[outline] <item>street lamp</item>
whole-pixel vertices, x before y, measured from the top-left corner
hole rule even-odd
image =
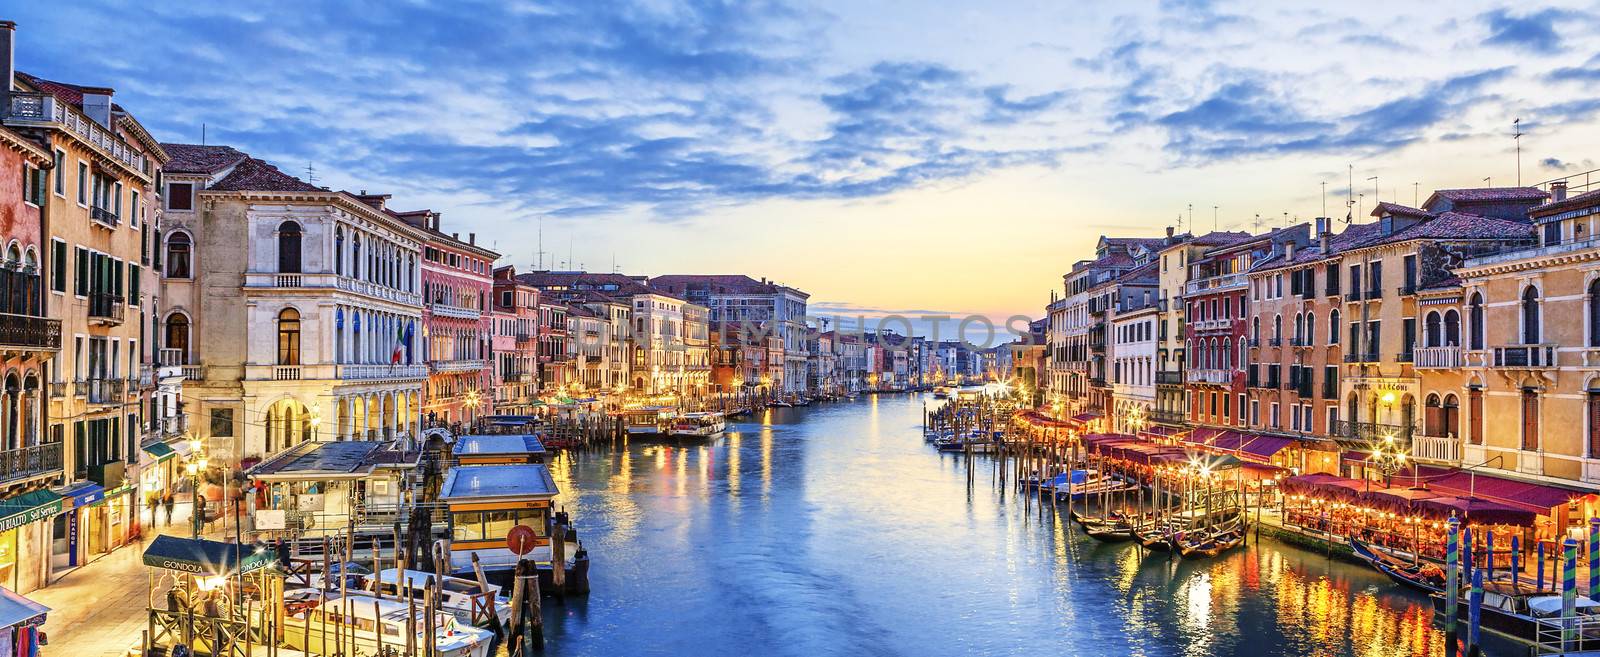
[[[1379,441],[1375,441],[1368,462],[1385,476],[1385,487],[1390,485],[1392,476],[1404,468],[1408,459],[1408,454],[1396,439],[1395,433],[1386,433]],[[1370,490],[1370,480],[1367,488]]]

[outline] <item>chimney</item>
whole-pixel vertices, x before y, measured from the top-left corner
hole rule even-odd
[[[1321,254],[1325,256],[1330,254],[1330,232],[1325,231],[1320,234],[1319,238]]]
[[[1289,241],[1285,243],[1285,260],[1290,261],[1294,259],[1297,243],[1294,241]]]
[[[84,114],[107,129],[111,128],[112,95],[114,91],[110,88],[82,87],[82,107]]]
[[[1564,180],[1550,182],[1550,192],[1552,197],[1551,202],[1560,202],[1567,199],[1568,183]]]
[[[1166,237],[1170,239],[1174,236],[1174,226],[1167,226],[1165,231]]]
[[[0,90],[0,100],[5,100],[0,106],[0,111],[10,111],[9,94],[14,87],[14,40],[16,23],[8,20],[0,20],[0,85],[4,85]]]
[[[1322,236],[1328,232],[1329,221],[1327,217],[1317,217],[1315,220],[1315,235]]]
[[[450,237],[454,240],[459,241],[459,233],[457,232],[453,232]]]
[[[475,232],[469,232],[469,244],[475,245],[475,236],[476,238]]]

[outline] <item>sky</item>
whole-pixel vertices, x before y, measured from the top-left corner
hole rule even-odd
[[[89,0],[13,5],[19,69],[41,77],[116,89],[115,98],[163,141],[231,145],[330,188],[392,193],[391,208],[440,210],[448,232],[475,233],[519,267],[665,273],[748,273],[810,292],[813,314],[1038,316],[1072,263],[1091,254],[1098,236],[1159,236],[1165,228],[1260,230],[1387,200],[1410,204],[1437,188],[1540,182],[1600,167],[1600,89],[1600,3],[1266,3],[1195,0],[1146,2],[591,2],[151,2]],[[1520,172],[1512,125],[1520,118]]]

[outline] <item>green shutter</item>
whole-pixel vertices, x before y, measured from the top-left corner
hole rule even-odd
[[[74,289],[77,295],[82,296],[87,296],[89,291],[90,261],[88,251],[80,247],[76,249],[76,277]]]

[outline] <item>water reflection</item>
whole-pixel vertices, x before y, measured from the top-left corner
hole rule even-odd
[[[933,452],[920,440],[921,400],[896,396],[802,409],[776,409],[735,425],[727,437],[705,446],[634,441],[619,451],[578,455],[552,469],[594,558],[593,592],[588,599],[546,605],[551,655],[1146,655],[1356,656],[1443,655],[1442,635],[1431,627],[1426,599],[1402,590],[1368,569],[1269,541],[1208,561],[1182,561],[1144,552],[1132,544],[1101,544],[1074,530],[1056,510],[995,490],[993,464],[978,460],[969,490],[965,461]]]

